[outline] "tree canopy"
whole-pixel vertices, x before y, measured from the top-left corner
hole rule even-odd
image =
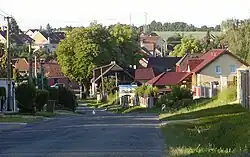
[[[235,21],[227,21],[229,22],[225,25],[228,26],[224,35],[222,41],[227,44],[228,47],[231,52],[236,54],[237,55],[242,59],[247,62],[250,63],[250,20],[240,21],[240,23],[237,19],[235,23]]]
[[[179,44],[174,47],[174,51],[169,54],[172,56],[176,56],[180,57],[185,55],[185,53],[189,53],[193,54],[194,53],[198,53],[202,51],[202,46],[199,40],[197,40],[193,37],[192,36],[188,37],[183,37],[181,40],[181,44]]]
[[[89,82],[92,76],[92,72],[93,68],[103,65],[108,64],[112,61],[116,61],[120,65],[127,66],[136,62],[134,59],[135,52],[139,49],[138,38],[136,33],[130,26],[124,25],[116,25],[112,27],[107,28],[99,24],[94,24],[90,26],[85,28],[76,28],[69,32],[67,36],[64,40],[59,43],[57,50],[57,58],[63,72],[67,76],[71,79],[76,81],[85,86],[85,90],[89,89],[88,88]]]

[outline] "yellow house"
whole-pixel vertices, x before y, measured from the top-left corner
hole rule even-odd
[[[216,81],[220,84],[218,85],[227,86],[229,82],[233,82],[237,77],[237,71],[236,69],[240,68],[244,68],[248,66],[248,64],[246,63],[238,57],[228,51],[229,50],[223,49],[214,49],[205,53],[198,57],[189,57],[187,55],[183,56],[187,59],[181,59],[182,63],[179,62],[177,66],[179,71],[185,71],[193,73],[192,78],[192,85],[195,86],[205,86],[210,84],[210,82],[214,82]],[[182,68],[181,69],[179,68],[180,64],[182,64]]]

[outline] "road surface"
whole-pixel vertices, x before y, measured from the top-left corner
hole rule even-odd
[[[85,107],[82,107],[78,109],[85,114],[74,116],[63,116],[37,124],[28,125],[21,129],[18,129],[7,132],[2,132],[0,135],[0,157],[164,157],[163,148],[163,141],[158,124],[157,117],[153,115],[142,115],[138,116],[132,115],[116,115],[103,111],[96,111],[96,115],[92,115],[92,110]]]

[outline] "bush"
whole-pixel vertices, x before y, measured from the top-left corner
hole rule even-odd
[[[59,89],[59,104],[63,106],[61,107],[67,108],[65,109],[70,109],[74,111],[77,106],[77,104],[76,97],[72,91],[67,88],[63,87],[62,87],[60,88]]]
[[[43,90],[39,89],[36,91],[36,98],[35,102],[36,104],[36,108],[38,111],[42,111],[42,110],[44,106],[44,105],[48,103],[49,93],[47,90]]]
[[[237,91],[235,86],[233,86],[222,90],[218,95],[218,99],[222,102],[226,103],[229,102],[236,100],[237,96]]]
[[[158,102],[158,106],[162,105],[163,104],[167,105],[168,108],[174,109],[178,109],[182,107],[186,107],[192,104],[193,99],[193,95],[190,89],[186,88],[183,88],[179,86],[174,86],[173,88],[172,86],[172,91],[169,93],[165,95],[161,96]]]
[[[20,84],[16,89],[16,99],[18,103],[18,106],[20,110],[20,112],[30,113],[34,112],[34,107],[36,96],[36,90],[34,85],[32,84],[26,83],[22,83],[24,84]]]

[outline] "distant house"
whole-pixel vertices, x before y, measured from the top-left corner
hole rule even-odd
[[[151,68],[139,68],[141,69],[136,69],[135,74],[135,81],[136,81],[142,84],[147,82],[148,81],[152,79],[156,76],[157,76],[157,72],[153,70],[155,69]]]
[[[57,62],[50,62],[52,63],[47,63],[43,64],[45,75],[48,79],[48,85],[51,86],[55,84],[56,83],[63,83],[67,86],[71,87],[72,88],[78,88],[79,86],[75,83],[70,81],[62,72],[60,66]],[[14,66],[16,68],[17,68],[22,76],[28,76],[29,65],[28,61],[24,58],[20,58],[13,60]],[[38,62],[36,67],[37,69],[37,73],[40,73],[41,71],[41,66]],[[32,66],[32,70],[34,76],[35,74],[35,64],[33,61]]]
[[[157,70],[157,71],[161,73],[164,72],[168,71],[169,72],[175,72],[176,70],[176,63],[182,58],[180,57],[151,57],[150,59],[149,57],[147,68],[153,68]]]
[[[10,34],[10,41],[11,45],[18,46],[20,46],[28,44],[32,42],[34,42],[34,40],[27,35],[25,34],[19,33],[21,34]],[[7,41],[7,31],[5,30],[0,30],[0,42],[4,43],[4,45]]]
[[[164,40],[159,36],[150,36],[142,34],[140,37],[140,42],[141,48],[147,49],[149,51],[151,55],[155,57],[158,56],[164,56],[164,52],[166,49],[166,44]]]
[[[49,33],[45,31],[29,30],[25,33],[28,35],[34,40],[34,48],[38,49],[41,48],[46,50],[46,52],[50,53],[55,51],[59,42],[65,38],[66,34],[63,32],[53,32]]]

